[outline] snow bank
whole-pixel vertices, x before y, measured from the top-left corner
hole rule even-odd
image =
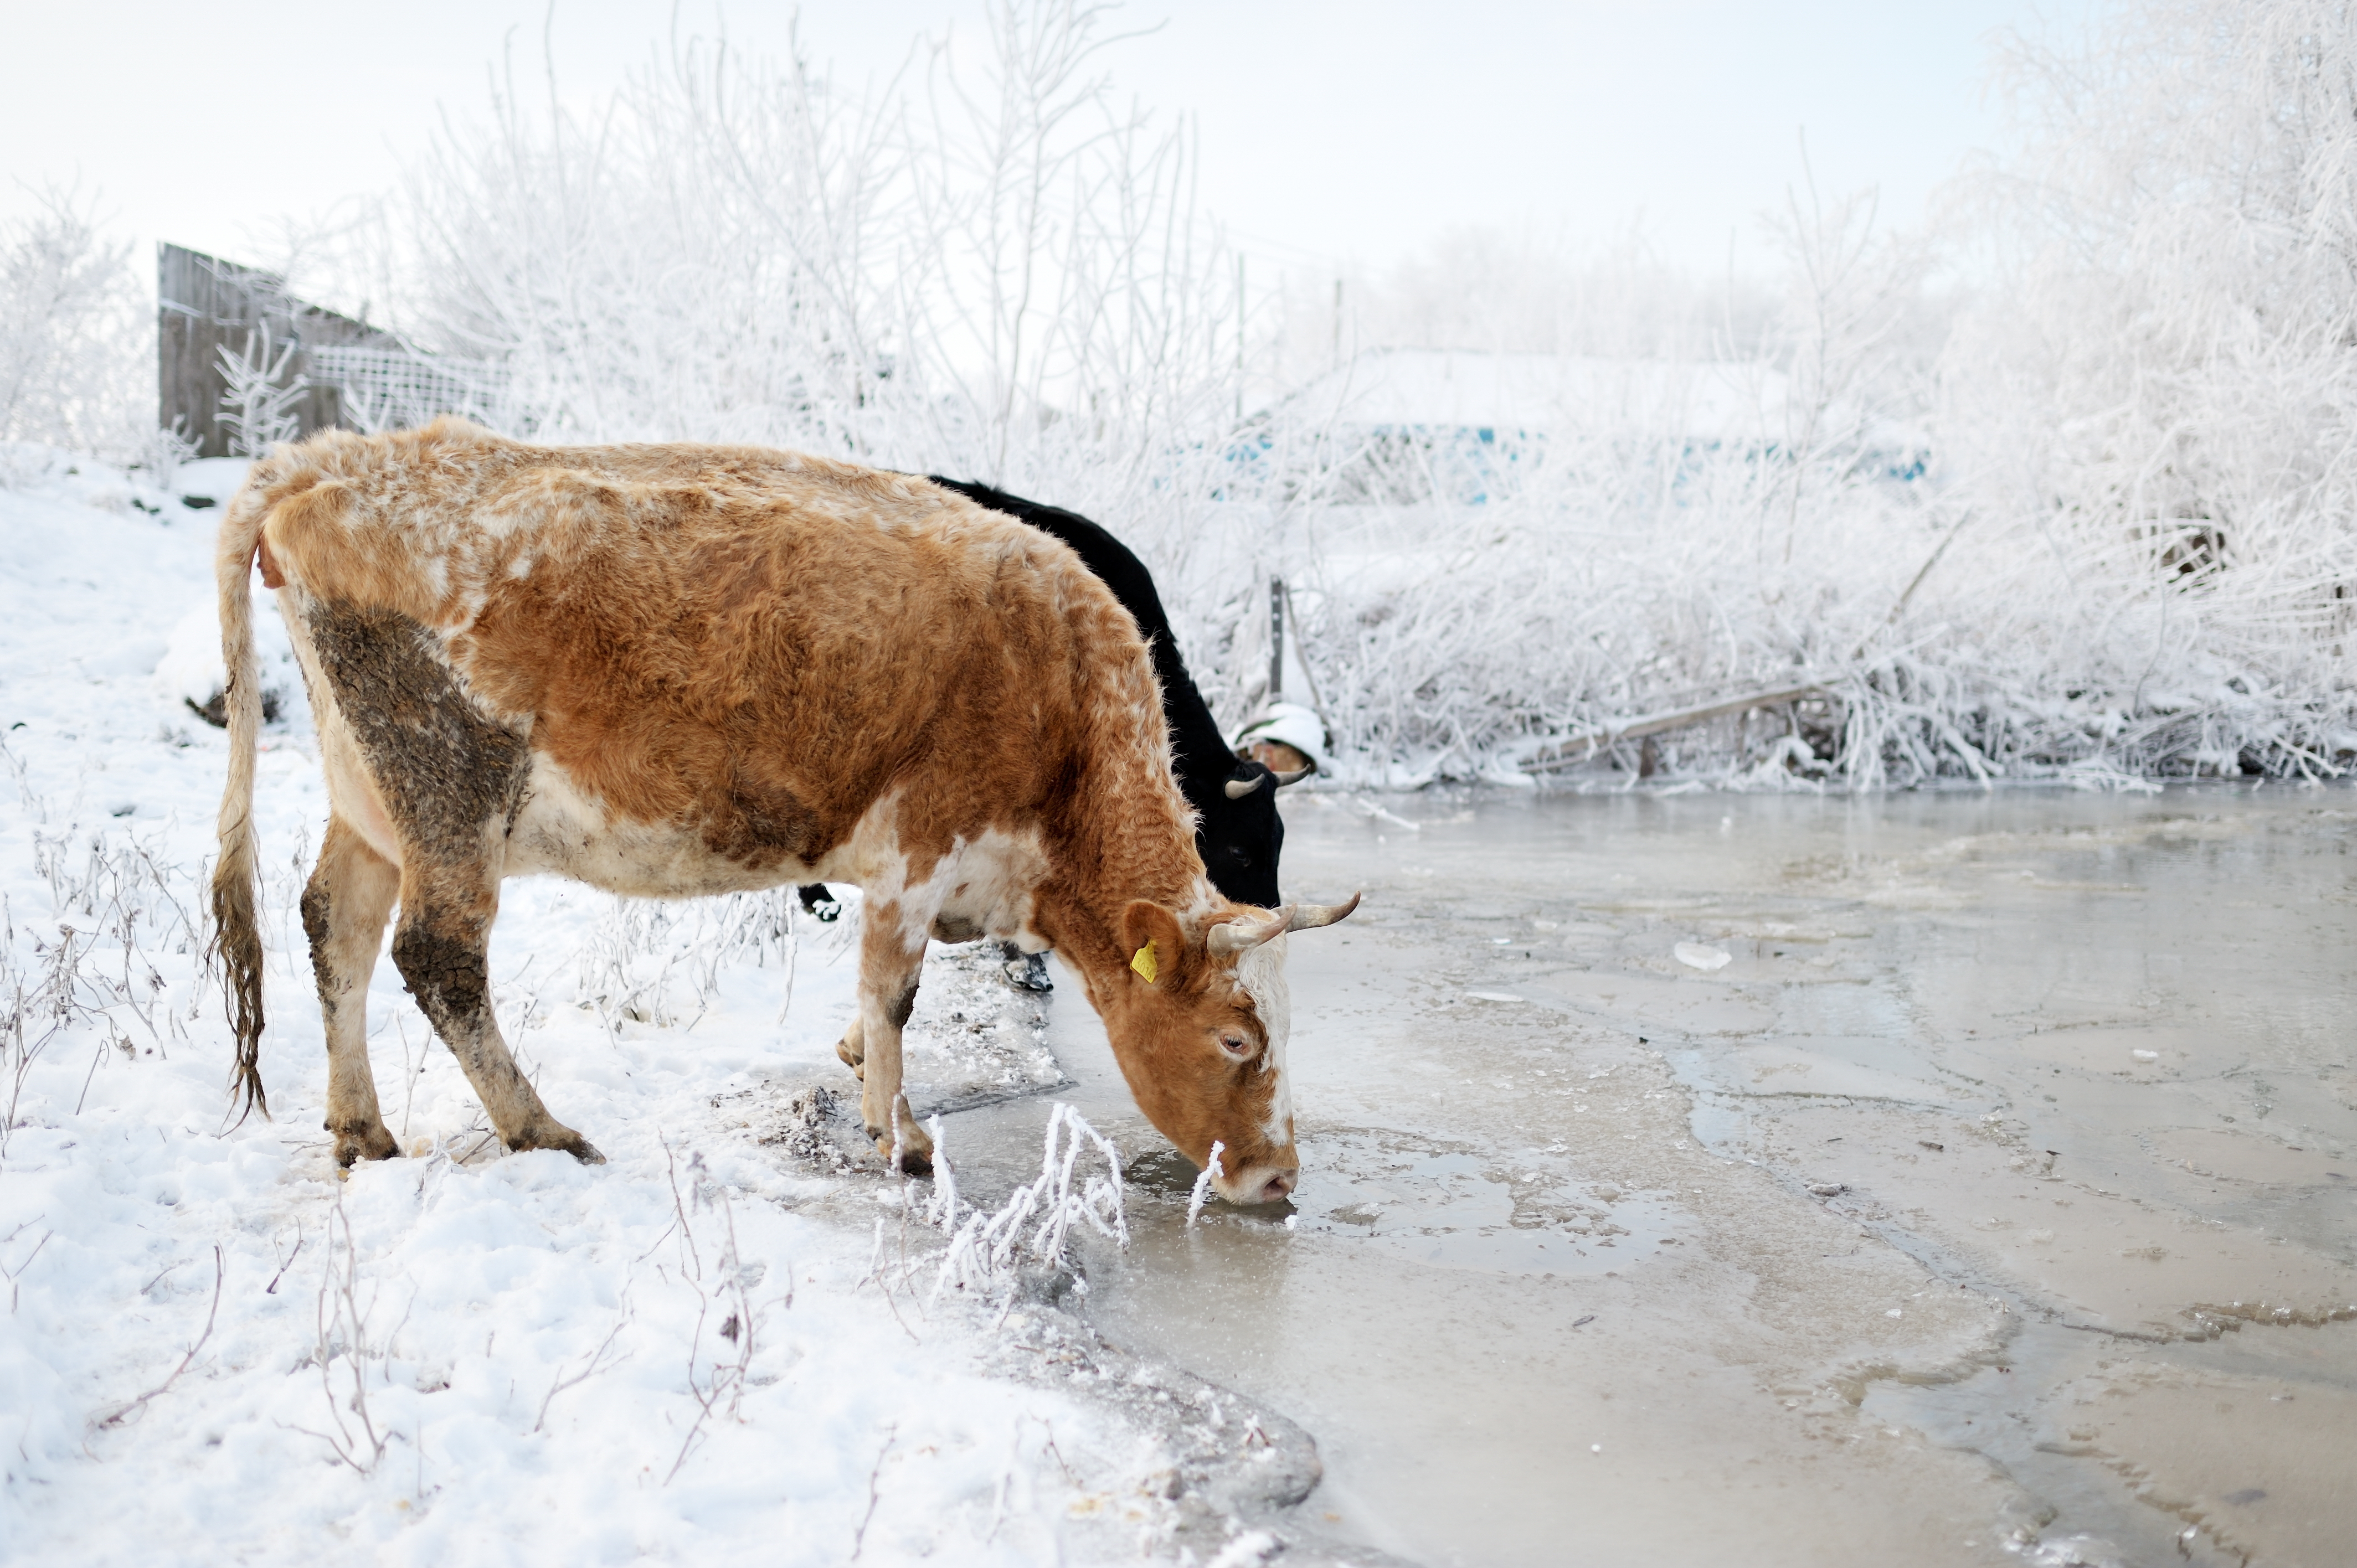
[[[928,1305],[923,1272],[871,1273],[875,1235],[812,1210],[878,1200],[874,1213],[920,1253],[942,1242],[880,1178],[819,1179],[763,1144],[739,1110],[793,1075],[850,1082],[831,1058],[855,983],[845,922],[796,936],[784,903],[661,910],[563,885],[511,885],[492,958],[503,1025],[548,1101],[610,1155],[595,1170],[552,1154],[503,1157],[460,1074],[382,962],[368,1004],[387,1120],[413,1156],[337,1176],[319,1122],[325,1058],[294,906],[325,804],[303,734],[284,725],[265,733],[256,807],[265,846],[270,1027],[263,1063],[278,1118],[223,1129],[228,1035],[202,964],[199,902],[225,746],[154,674],[178,622],[208,596],[213,520],[160,495],[117,508],[114,478],[63,475],[0,506],[0,998],[18,998],[0,1019],[0,1557],[100,1563],[316,1563],[320,1552],[406,1562],[1025,1563],[1129,1554],[1170,1524],[1157,1443],[1099,1402],[988,1375],[988,1312],[952,1291]]]

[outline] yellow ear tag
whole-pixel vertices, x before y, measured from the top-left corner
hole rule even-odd
[[[1134,954],[1130,967],[1150,985],[1157,982],[1158,971],[1153,943],[1150,940]]]

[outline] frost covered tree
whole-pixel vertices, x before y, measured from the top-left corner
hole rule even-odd
[[[143,446],[153,406],[143,406],[143,392],[151,393],[153,344],[128,263],[129,247],[104,240],[89,204],[70,192],[45,192],[32,214],[0,226],[0,441],[40,444],[72,451],[126,457]]]
[[[1119,102],[1102,67],[1106,6],[1009,3],[991,5],[980,44],[927,41],[891,81],[864,91],[831,80],[799,55],[767,62],[705,39],[683,41],[594,110],[527,111],[510,84],[483,124],[450,131],[415,171],[397,225],[413,251],[404,326],[436,348],[505,367],[514,400],[504,422],[556,436],[758,440],[1020,485],[1084,476],[1074,502],[1145,495],[1146,457],[1202,429],[1227,407],[1224,256],[1192,209],[1192,152],[1184,135]]]
[[[1992,745],[2062,757],[2073,726],[2116,766],[2318,770],[2357,746],[2343,659],[2357,544],[2357,444],[2349,436],[2357,399],[2357,14],[2322,0],[2148,0],[2112,11],[2082,47],[2065,50],[2015,42],[2007,72],[2024,137],[2021,154],[1984,178],[1966,211],[1992,282],[1961,324],[1943,365],[1943,462],[1977,513],[2028,525],[1980,541],[1994,617],[1988,678],[2042,692],[1992,720]],[[1988,553],[2013,551],[2035,577],[2017,593]]]
[[[2251,523],[2321,486],[2346,487],[2353,456],[2326,432],[2342,426],[2357,374],[2357,19],[2350,5],[2310,0],[2156,0],[2115,14],[2092,48],[2070,55],[2018,44],[2009,61],[2014,93],[2031,137],[2027,154],[1991,185],[1988,213],[2006,282],[1968,347],[2006,365],[2009,392],[2029,392],[2062,425],[2029,451],[2079,506],[2140,519]]]

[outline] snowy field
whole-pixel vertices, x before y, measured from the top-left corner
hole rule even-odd
[[[295,904],[326,809],[299,696],[265,733],[257,811],[265,844],[270,1025],[263,1062],[275,1118],[224,1126],[229,1038],[197,923],[226,745],[156,673],[178,622],[209,596],[211,513],[59,459],[47,481],[0,496],[0,789],[5,1131],[0,1133],[1,1560],[84,1563],[1032,1563],[1166,1552],[1255,1561],[1260,1540],[1173,1503],[1169,1444],[1099,1400],[1008,1373],[1007,1349],[1038,1315],[933,1288],[941,1240],[880,1176],[830,1176],[802,1155],[827,1155],[826,1118],[777,1111],[796,1083],[854,1088],[831,1050],[853,1001],[852,927],[790,921],[785,895],[664,912],[569,886],[512,884],[492,960],[503,1024],[544,1097],[609,1155],[597,1169],[553,1153],[504,1156],[460,1074],[382,961],[368,1006],[386,1117],[411,1156],[338,1176],[319,1122],[326,1059]],[[917,1049],[911,1075],[1026,1090],[1054,1068],[1019,1047],[958,1062]],[[937,1004],[960,993],[939,952],[929,981]],[[964,1279],[985,1296],[994,1275],[969,1259]]]
[[[1371,1129],[1416,1107],[1398,1085],[1464,1081],[1462,1053],[1414,1068],[1348,1054],[1346,995],[1423,1050],[1442,1037],[1382,988],[1401,978],[1459,1004],[1538,1005],[1505,980],[1459,994],[1458,938],[1646,985],[1751,984],[1741,962],[1716,981],[1645,945],[1735,874],[1711,845],[1782,800],[2045,780],[2123,798],[2180,782],[2320,784],[2357,774],[2357,17],[2319,0],[2126,0],[2084,30],[1996,46],[2015,123],[1913,234],[1878,222],[1877,195],[1814,189],[1768,217],[1776,278],[1698,280],[1627,254],[1467,232],[1388,275],[1281,276],[1240,253],[1198,205],[1195,134],[1107,75],[1105,13],[1013,0],[972,55],[866,86],[682,37],[613,91],[541,113],[511,91],[445,119],[366,221],[286,217],[285,288],[396,328],[411,353],[373,382],[322,357],[345,419],[370,430],[453,412],[544,442],[718,441],[974,477],[1103,521],[1149,566],[1190,667],[1222,722],[1239,726],[1282,694],[1323,720],[1329,765],[1311,812],[1361,812],[1372,847],[1299,834],[1286,865],[1340,891],[1398,844],[1444,843],[1458,785],[1758,797],[1663,845],[1697,856],[1696,904],[1550,906],[1510,935],[1450,925],[1424,886],[1522,921],[1462,860],[1399,867],[1392,904],[1424,923],[1395,971],[1363,960],[1392,917],[1380,881],[1353,931],[1295,971],[1327,988],[1302,1012],[1327,1104]],[[788,890],[691,905],[630,905],[565,884],[511,884],[490,959],[500,1023],[553,1112],[608,1154],[595,1170],[546,1153],[507,1157],[448,1055],[382,961],[368,1000],[385,1114],[408,1157],[339,1176],[319,1123],[322,1039],[296,904],[325,822],[310,725],[274,610],[262,607],[281,712],[264,730],[257,800],[270,949],[264,1068],[274,1116],[229,1124],[229,1030],[204,952],[204,888],[227,747],[190,705],[210,694],[212,510],[233,465],[182,470],[167,492],[124,476],[167,472],[196,448],[157,431],[158,342],[145,256],[106,235],[101,202],[51,191],[42,211],[0,229],[0,1563],[1337,1561],[1282,1508],[1320,1474],[1301,1430],[1234,1395],[1110,1348],[1054,1302],[1102,1249],[1095,1320],[1113,1322],[1120,1279],[1164,1289],[1201,1328],[1217,1247],[1310,1277],[1326,1240],[1229,1216],[1179,1229],[1189,1171],[979,954],[936,950],[909,1030],[917,1111],[969,1111],[963,1204],[947,1181],[903,1187],[873,1168],[833,1048],[853,1001],[856,902],[838,923],[802,915]],[[1410,1508],[1350,1444],[1372,1429],[1404,1440],[1399,1473],[1446,1494],[1428,1512],[1480,1516],[1448,1462],[1471,1464],[1467,1379],[1448,1335],[1497,1317],[1495,1286],[1436,1328],[1415,1327],[1441,1391],[1420,1393],[1330,1325],[1380,1317],[1353,1285],[1324,1314],[1291,1295],[1245,1326],[1319,1334],[1381,1412],[1357,1424],[1181,1335],[1159,1352],[1318,1420],[1332,1466],[1319,1517],[1361,1537],[1350,1496]],[[209,450],[256,451],[295,435],[303,388],[256,330]],[[1628,1108],[1683,1159],[1690,1130],[1653,1042],[1669,1036],[1633,1003],[1613,1014],[1653,1085]],[[1867,1176],[1804,1170],[1765,1208],[1729,1203],[1728,1255]],[[1870,901],[1797,846],[1812,918],[1853,937]],[[2255,949],[2250,971],[2320,1007],[2343,1008],[2349,977]],[[1135,1166],[1059,1113],[1040,1159],[1004,1127],[1070,1094]],[[1498,853],[1554,898],[1511,811],[1489,803]],[[1510,403],[1427,383],[1514,357]],[[1893,1187],[1952,1140],[1887,1126]],[[2262,879],[2220,879],[2187,908],[2280,906]],[[1670,1402],[1713,1434],[1761,1431],[1766,1412]],[[1897,1038],[1900,1009],[1807,1026],[1831,1039]],[[1825,1387],[1843,1347],[1781,1355],[1792,1387]],[[1660,880],[1643,861],[1583,863],[1589,892]],[[1685,1494],[1600,1488],[1635,1513],[1693,1512]],[[1931,1518],[1915,1495],[1857,1474],[1902,1521]],[[1513,1416],[1492,1423],[1521,1462],[1545,1454]],[[1663,1332],[1644,1319],[1629,1364],[1657,1369]],[[1794,1543],[1821,1513],[1796,1467]],[[1412,806],[1347,790],[1437,787]],[[1616,377],[1637,396],[1616,415],[1595,393]]]

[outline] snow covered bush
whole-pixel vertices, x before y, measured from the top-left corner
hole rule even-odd
[[[1957,715],[1993,754],[2053,763],[2100,759],[2125,771],[2321,771],[2357,748],[2357,713],[2345,671],[2357,562],[2357,450],[2350,437],[2357,374],[2357,21],[2345,5],[2308,1],[2151,0],[2112,14],[2087,47],[2065,53],[2018,44],[2009,72],[2029,134],[2022,156],[1986,177],[1969,218],[1995,280],[1960,322],[1942,368],[1941,456],[1964,529],[1926,599],[1981,623],[1954,660]]]
[[[1191,207],[1192,159],[1183,137],[1118,104],[1099,66],[1101,6],[1006,4],[992,7],[987,51],[933,48],[887,87],[863,94],[793,59],[775,65],[689,40],[591,114],[527,113],[505,94],[486,124],[448,134],[416,171],[396,227],[413,254],[406,327],[433,348],[503,367],[509,390],[498,422],[550,438],[750,441],[1055,490],[1072,503],[1130,511],[1149,506],[1189,444],[1209,441],[1232,402],[1220,344],[1229,301],[1222,262]]]
[[[1435,482],[1432,499],[1369,518],[1310,505],[1281,518],[1295,533],[1293,579],[1320,586],[1305,640],[1339,740],[1396,777],[1476,772],[1485,759],[1544,754],[1543,737],[1592,733],[1753,691],[1819,684],[1834,702],[1774,724],[1730,717],[1663,736],[1665,767],[1734,780],[1800,739],[1860,785],[1935,776],[2120,778],[2211,773],[2330,774],[2357,759],[2357,706],[2346,671],[2357,598],[2352,393],[2357,393],[2357,19],[2337,4],[2157,0],[2115,8],[2069,50],[2016,43],[2008,72],[2023,133],[2017,152],[1962,188],[1935,256],[1915,239],[1876,231],[1867,205],[1796,199],[1786,215],[1787,299],[1749,341],[1698,334],[1667,286],[1620,309],[1623,348],[1502,301],[1430,311],[1423,330],[1464,332],[1512,318],[1577,352],[1663,360],[1747,359],[1782,381],[1758,406],[1766,439],[1713,446],[1590,415],[1575,438],[1524,443],[1514,486],[1469,505]],[[1459,272],[1532,295],[1543,281],[1476,252]],[[1413,271],[1394,284],[1391,331],[1417,328],[1404,304],[1440,291]],[[1956,283],[1942,297],[1921,282],[1938,259]]]
[[[0,443],[59,448],[120,459],[135,456],[154,444],[146,427],[153,424],[154,340],[129,263],[129,246],[104,240],[88,204],[70,193],[51,191],[30,216],[0,224]],[[0,459],[0,482],[6,482],[12,465]]]

